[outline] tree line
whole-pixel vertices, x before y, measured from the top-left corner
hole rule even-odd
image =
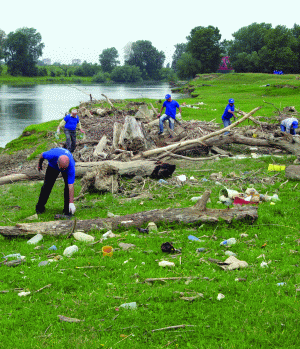
[[[280,70],[286,73],[300,73],[300,26],[296,24],[290,29],[285,26],[279,25],[274,28],[269,23],[252,23],[251,25],[243,27],[232,34],[233,40],[222,40],[219,28],[211,26],[205,27],[199,26],[192,29],[185,43],[176,44],[171,66],[164,67],[165,53],[156,49],[149,40],[140,40],[126,45],[124,65],[120,65],[119,54],[115,47],[105,48],[99,56],[99,65],[86,62],[72,70],[66,65],[58,65],[61,69],[60,73],[51,72],[52,76],[56,74],[83,76],[91,76],[95,82],[104,82],[110,80],[117,82],[139,82],[145,80],[164,80],[189,79],[198,74],[217,72],[222,56],[229,56],[231,65],[235,72],[254,72],[271,73],[275,70]],[[4,31],[0,30],[0,59],[5,61],[9,75],[33,76],[48,75],[47,69],[38,66],[39,59],[45,46],[40,33],[33,28],[22,28],[6,35]]]

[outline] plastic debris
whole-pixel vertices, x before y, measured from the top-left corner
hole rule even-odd
[[[230,256],[236,256],[236,254],[234,252],[230,251],[225,251],[225,255]]]
[[[22,292],[18,293],[18,296],[23,297],[21,296],[26,296],[32,293],[29,291],[27,292]]]
[[[220,292],[217,297],[217,301],[218,299],[219,301],[224,298],[226,297],[222,294]]]
[[[159,266],[164,267],[168,267],[166,266],[170,267],[174,267],[175,265],[175,263],[167,261],[161,261],[160,263],[159,261]]]
[[[149,232],[156,231],[158,230],[157,225],[153,222],[149,222],[147,227],[149,231]]]
[[[34,236],[34,237],[27,241],[27,244],[36,244],[43,239],[43,235],[42,234],[38,234]]]
[[[180,175],[175,177],[182,182],[185,182],[187,179],[186,175]]]
[[[222,266],[222,269],[227,270],[233,270],[237,269],[244,268],[248,267],[248,263],[247,262],[238,260],[236,257],[232,256],[230,256],[230,257],[226,259],[224,263],[226,263],[230,265],[226,265]]]
[[[2,257],[6,259],[9,258],[13,258],[22,259],[22,257],[20,253],[15,253],[17,254],[12,254]]]
[[[107,240],[105,239],[112,238],[116,237],[117,236],[113,233],[112,232],[110,229],[109,231],[107,231],[104,235],[103,233],[102,239]]]
[[[38,264],[39,268],[41,266],[45,266],[50,263],[48,262],[50,261],[42,261]]]
[[[283,286],[287,284],[285,282],[281,282],[276,284],[278,285],[276,286]]]
[[[159,179],[158,183],[163,184],[168,184],[168,182],[167,181],[163,179]]]
[[[63,255],[67,257],[71,257],[73,254],[74,253],[78,251],[78,247],[75,245],[73,245],[68,247],[64,250]]]
[[[198,241],[200,240],[196,237],[192,235],[189,235],[188,238],[189,240],[194,241]]]
[[[205,251],[205,248],[198,248],[197,247],[196,252],[199,252],[200,253]]]
[[[136,309],[137,307],[137,303],[135,302],[131,302],[129,303],[125,303],[120,305],[120,307],[127,309]]]
[[[268,267],[268,263],[264,262],[263,262],[259,265],[263,268],[264,268]]]
[[[47,249],[49,250],[57,250],[57,247],[54,245],[52,245],[52,246]]]
[[[81,231],[75,231],[77,232],[73,233],[74,238],[79,241],[88,242],[92,242],[96,239],[93,236],[86,234]]]
[[[127,243],[121,243],[117,244],[122,248],[122,250],[126,251],[130,249],[130,248],[134,248],[137,247],[133,244]]]
[[[234,238],[230,238],[230,239],[222,241],[220,244],[221,245],[230,246],[236,243],[236,239]]]

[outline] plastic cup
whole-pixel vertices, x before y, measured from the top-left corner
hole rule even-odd
[[[111,257],[113,254],[113,247],[109,246],[103,246],[102,248],[103,256],[107,256]]]

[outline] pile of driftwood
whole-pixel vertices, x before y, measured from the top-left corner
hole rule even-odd
[[[170,159],[182,159],[190,161],[212,160],[219,157],[232,155],[224,147],[231,143],[241,144],[245,146],[277,150],[293,154],[300,158],[300,142],[297,138],[279,131],[281,114],[271,122],[262,121],[253,115],[261,108],[257,107],[248,113],[240,112],[241,117],[235,122],[226,128],[219,123],[200,121],[180,121],[172,132],[165,124],[165,135],[158,135],[158,126],[157,111],[152,104],[135,103],[129,103],[127,113],[114,107],[114,102],[105,97],[109,107],[95,108],[92,102],[80,105],[79,111],[83,127],[86,132],[86,138],[78,142],[77,147],[73,155],[76,161],[76,177],[82,178],[82,191],[77,199],[82,198],[86,192],[92,188],[101,192],[108,191],[115,193],[119,190],[119,181],[122,176],[132,177],[136,176],[158,178],[165,178],[172,175],[176,166],[166,162]],[[112,218],[101,220],[88,220],[88,222],[78,222],[78,227],[87,231],[93,228],[115,228],[119,226],[140,226],[147,221],[159,222],[163,221],[176,222],[183,221],[189,223],[199,221],[214,222],[221,218],[227,221],[249,217],[254,220],[257,216],[256,208],[236,208],[229,210],[206,210],[205,205],[208,197],[200,202],[193,208],[166,210],[157,210],[116,218]],[[18,227],[2,227],[0,233],[6,236],[11,235],[30,234],[38,232],[53,234],[60,234],[71,228],[72,222],[43,224],[41,229],[39,223],[18,225]],[[21,169],[16,173],[0,178],[0,185],[22,180],[42,179],[44,175],[37,172],[35,165],[25,171]],[[287,168],[286,174],[296,179],[300,179],[300,172],[298,166]],[[252,121],[251,125],[244,125],[247,120]],[[224,131],[230,131],[229,135],[224,135]],[[192,152],[194,157],[186,156]],[[242,123],[241,127],[235,128]]]

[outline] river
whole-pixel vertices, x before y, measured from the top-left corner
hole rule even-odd
[[[113,85],[44,85],[22,86],[0,85],[0,147],[4,147],[7,143],[21,135],[25,127],[34,124],[41,123],[52,120],[61,119],[70,108],[77,105],[81,102],[88,101],[90,93],[96,99],[103,99],[102,93],[112,99],[131,99],[142,98],[163,99],[166,94],[171,92],[168,83],[159,83],[159,84],[136,86],[138,85],[127,85],[123,84]],[[172,99],[179,99],[181,95],[177,94],[172,94]]]

